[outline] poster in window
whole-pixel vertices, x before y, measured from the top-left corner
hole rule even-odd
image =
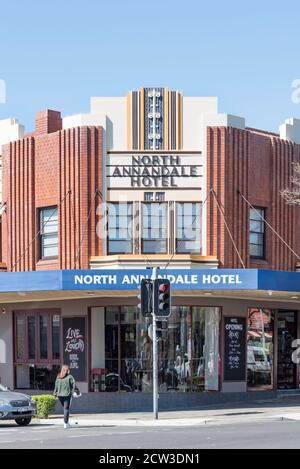
[[[86,327],[86,317],[73,317],[71,318],[63,318],[63,319],[64,363],[69,365],[71,374],[72,374],[76,381],[86,381],[86,350],[87,346]]]
[[[225,331],[224,332],[225,349],[224,364],[224,381],[245,381],[246,377],[246,318],[229,317],[225,317],[224,322]]]

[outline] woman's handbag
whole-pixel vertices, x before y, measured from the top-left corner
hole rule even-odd
[[[77,386],[74,388],[74,390],[72,394],[73,398],[77,398],[81,396],[82,395],[80,391]]]

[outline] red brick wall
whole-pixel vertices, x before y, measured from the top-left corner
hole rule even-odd
[[[266,261],[249,259],[249,208],[238,192],[242,193],[252,205],[266,208],[266,219],[293,248],[296,252],[300,252],[299,233],[299,217],[300,207],[288,206],[280,196],[280,190],[290,185],[290,180],[292,168],[292,161],[300,161],[300,146],[283,140],[273,134],[265,134],[252,130],[243,130],[221,127],[210,127],[207,131],[207,190],[214,189],[218,199],[224,210],[225,218],[244,263],[249,268],[265,268],[295,270],[296,258],[282,242],[268,228],[266,234]],[[221,266],[228,268],[241,267],[241,263],[225,226],[224,220],[213,197],[210,195],[208,202],[207,239],[208,255],[217,255],[220,261]]]
[[[45,110],[37,113],[36,118],[36,124],[35,135],[43,135],[48,133],[52,133],[62,129],[62,121],[60,112],[51,110]]]
[[[34,270],[35,262],[35,243],[30,241],[35,237],[34,179],[34,140],[31,136],[16,142],[5,145],[3,152],[3,202],[7,204],[3,217],[2,229],[3,247],[3,261],[7,263],[8,270],[11,270],[13,264],[18,263],[17,270]]]
[[[3,216],[2,230],[3,244],[3,261],[7,263],[8,270],[19,271],[46,269],[54,269],[89,268],[89,256],[102,255],[102,241],[96,235],[96,224],[99,220],[96,215],[96,208],[101,199],[95,195],[96,188],[102,191],[102,151],[103,129],[99,127],[82,127],[54,132],[41,134],[40,129],[37,134],[5,146],[3,153],[3,201],[7,203],[6,211]],[[59,204],[59,256],[57,260],[39,260],[38,238],[36,234],[39,228],[38,208]],[[88,225],[87,220],[90,212],[90,217]],[[64,202],[60,205],[63,198]]]

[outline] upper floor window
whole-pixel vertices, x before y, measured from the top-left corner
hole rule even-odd
[[[192,203],[188,202],[186,203],[176,203],[177,211],[176,216],[177,220],[176,227],[176,253],[201,253],[201,203]]]
[[[265,257],[265,221],[264,223],[265,215],[265,209],[261,208],[250,208],[250,236],[249,249],[251,258],[264,259]]]
[[[40,229],[40,259],[51,258],[58,258],[58,211],[57,207],[53,206],[51,207],[41,208],[39,213]]]
[[[133,238],[132,234],[133,216],[133,203],[109,203],[108,208],[108,254],[123,254],[132,253],[133,249]]]
[[[151,254],[160,253],[167,253],[167,228],[168,224],[167,219],[167,203],[161,202],[163,203],[143,203],[142,212],[142,252]]]

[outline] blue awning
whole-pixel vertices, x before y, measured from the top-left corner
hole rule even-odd
[[[0,273],[0,293],[17,292],[62,291],[101,290],[107,291],[116,290],[120,291],[136,290],[142,278],[151,276],[151,270],[64,270]],[[213,291],[248,290],[266,290],[288,292],[300,292],[300,273],[296,272],[253,269],[170,269],[166,270],[159,270],[159,276],[169,278],[174,290],[209,290]]]

